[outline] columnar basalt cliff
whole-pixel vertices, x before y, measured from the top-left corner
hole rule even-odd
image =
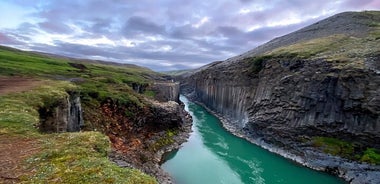
[[[39,108],[40,120],[40,130],[44,132],[75,132],[80,131],[80,129],[84,124],[80,99],[79,93],[69,92],[66,97],[47,106],[41,107]]]
[[[163,102],[168,101],[172,101],[179,102],[179,82],[156,82],[152,85],[151,89],[155,92],[155,99],[156,99]]]
[[[290,34],[273,40],[249,52],[222,62],[217,62],[180,77],[181,83],[181,91],[192,99],[199,102],[224,119],[224,126],[236,134],[303,164],[316,169],[325,170],[340,176],[353,183],[378,183],[380,180],[376,175],[380,174],[380,167],[352,161],[322,153],[314,145],[314,138],[319,137],[328,137],[349,142],[354,147],[351,154],[359,154],[368,148],[380,149],[380,77],[379,73],[380,53],[379,47],[380,19],[380,12],[350,12],[339,14]]]

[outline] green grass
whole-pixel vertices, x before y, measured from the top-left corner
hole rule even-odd
[[[97,93],[98,100],[103,100],[110,97],[124,101],[134,100],[134,103],[140,103],[130,95],[119,95],[122,93],[127,93],[132,94],[135,92],[131,89],[132,84],[149,85],[152,81],[151,76],[161,76],[161,74],[156,73],[147,69],[129,65],[123,66],[117,66],[73,60],[62,58],[56,58],[18,50],[0,46],[0,75],[11,76],[29,76],[41,78],[64,80],[78,80],[77,84],[84,97],[92,96],[90,94]],[[79,68],[72,65],[72,63],[81,64],[85,68]]]
[[[121,168],[109,161],[107,155],[110,150],[110,144],[108,137],[98,132],[67,133],[57,134],[44,134],[39,132],[37,128],[39,121],[38,107],[48,106],[55,102],[67,97],[67,90],[76,90],[76,86],[68,82],[44,81],[41,86],[27,92],[18,93],[0,96],[0,136],[7,137],[32,138],[41,143],[42,149],[38,154],[26,159],[24,167],[28,167],[35,170],[20,178],[22,183],[156,183],[155,179],[137,170],[125,168]]]
[[[314,146],[322,148],[324,152],[334,155],[337,155],[345,157],[351,157],[354,153],[354,147],[351,143],[343,141],[338,139],[327,137],[314,137],[313,142]]]
[[[380,150],[373,148],[367,148],[366,150],[360,159],[360,161],[369,163],[374,164],[380,165]]]
[[[128,66],[118,66],[87,62],[54,57],[45,56],[38,54],[18,50],[6,47],[0,46],[0,60],[1,66],[0,74],[4,75],[16,75],[39,76],[45,77],[48,76],[81,77],[91,80],[97,77],[105,77],[120,82],[128,83],[133,82],[148,82],[147,78],[143,75],[152,74],[158,74],[154,72],[144,68]],[[71,66],[70,63],[81,63],[87,68],[81,69]]]
[[[325,153],[330,153],[328,154],[339,156],[350,159],[373,164],[380,164],[380,151],[374,148],[368,148],[367,147],[365,151],[355,151],[357,146],[355,144],[337,139],[336,138],[326,137],[313,137],[312,141],[313,145],[313,146],[321,148]]]
[[[179,133],[175,130],[167,130],[165,134],[162,136],[150,146],[150,149],[153,151],[157,151],[164,147],[174,143],[175,141],[173,137]]]
[[[133,184],[146,183],[156,183],[156,181],[151,177],[137,170],[131,169],[121,168],[108,160],[107,154],[110,150],[110,143],[107,137],[98,132],[84,132],[80,133],[67,133],[46,135],[42,140],[43,149],[41,153],[26,160],[28,167],[36,169],[35,173],[29,176],[25,176],[23,183],[129,183]]]
[[[193,71],[190,69],[186,69],[188,70],[180,70],[168,71],[160,72],[167,75],[175,76],[179,76],[184,74],[188,72],[189,72]]]
[[[91,107],[93,108],[93,104],[100,104],[109,98],[121,106],[134,106],[143,107],[146,105],[143,99],[144,97],[154,97],[155,93],[148,88],[140,94],[134,91],[131,86],[135,85],[148,86],[153,83],[153,78],[158,78],[163,75],[145,68],[129,65],[115,65],[102,63],[96,61],[92,62],[85,60],[75,60],[67,58],[52,57],[34,53],[22,51],[6,47],[0,46],[0,76],[24,76],[43,79],[52,79],[68,81],[73,80],[76,87],[75,91],[80,93],[82,104],[84,108]],[[39,100],[33,100],[37,102],[42,102]],[[41,101],[47,102],[46,99]]]
[[[335,68],[357,68],[361,69],[364,68],[364,59],[369,55],[380,52],[379,44],[380,46],[380,25],[377,23],[372,25],[372,30],[366,36],[362,37],[357,37],[340,34],[336,35],[331,35],[326,37],[313,39],[305,41],[290,45],[284,46],[273,50],[263,54],[261,57],[267,56],[271,56],[275,58],[287,58],[288,56],[292,56],[299,59],[324,59],[333,63]]]
[[[5,96],[0,96],[0,133],[5,134],[16,134],[24,136],[29,136],[38,134],[37,127],[39,123],[39,115],[37,111],[39,107],[46,107],[50,106],[56,102],[66,98],[68,95],[66,91],[69,90],[73,90],[77,87],[67,82],[61,81],[54,81],[56,82],[45,80],[42,85],[28,92],[10,94]]]
[[[270,55],[263,55],[265,56],[260,56],[256,57],[246,58],[245,61],[249,63],[251,72],[256,74],[260,72],[263,68],[264,62],[267,60],[272,58],[272,56]]]
[[[324,53],[331,52],[332,50],[336,50],[342,45],[344,45],[348,38],[344,35],[331,35],[331,36],[320,38],[310,40],[278,48],[266,54],[273,55],[279,57],[282,55],[289,56],[287,55],[292,55],[297,57],[301,59],[307,59],[312,57],[316,57],[323,54]]]
[[[51,107],[67,98],[70,91],[80,92],[83,107],[85,112],[93,111],[99,113],[101,104],[107,99],[111,99],[121,106],[127,106],[131,104],[142,107],[146,105],[142,99],[144,95],[134,92],[131,87],[131,83],[146,85],[151,82],[150,76],[159,74],[143,68],[127,66],[115,66],[98,63],[80,62],[80,67],[70,64],[77,62],[69,59],[50,57],[0,46],[0,76],[23,76],[30,77],[40,80],[39,86],[24,92],[0,95],[0,137],[30,138],[40,143],[41,149],[38,154],[27,158],[23,166],[32,169],[32,173],[26,173],[21,179],[20,183],[157,183],[154,178],[134,169],[121,168],[112,163],[107,156],[110,149],[110,144],[108,137],[98,132],[67,133],[57,134],[47,134],[40,132],[38,128],[40,123],[38,109],[42,107]],[[91,129],[99,129],[96,124],[92,124],[91,119],[85,119],[85,124]],[[75,83],[69,82],[70,79],[77,79]],[[98,113],[95,118],[102,118]],[[128,112],[131,117],[134,112]],[[93,115],[89,113],[86,117]],[[146,92],[149,97],[150,92]]]
[[[146,90],[144,93],[145,96],[154,97],[155,97],[156,93],[154,91],[150,90]]]

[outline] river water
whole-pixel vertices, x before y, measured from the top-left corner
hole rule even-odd
[[[257,184],[270,184],[274,183],[289,184],[328,184],[345,183],[341,179],[327,174],[309,169],[298,165],[288,160],[267,151],[243,139],[237,137],[228,132],[222,127],[220,122],[216,117],[209,113],[202,107],[194,103],[188,101],[185,97],[181,96],[181,101],[185,103],[185,109],[190,113],[193,118],[193,123],[192,132],[187,142],[183,144],[179,150],[170,154],[167,161],[162,165],[163,169],[169,173],[178,184],[238,184],[242,183]]]

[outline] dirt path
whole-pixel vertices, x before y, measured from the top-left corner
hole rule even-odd
[[[36,140],[17,137],[11,137],[4,135],[0,135],[0,183],[6,183],[4,184],[13,183],[18,183],[20,179],[19,177],[27,172],[30,172],[23,167],[23,163],[26,158],[38,152],[40,149]]]
[[[10,77],[0,76],[0,95],[8,94],[10,93],[26,91],[32,89],[42,83],[41,82],[35,79],[22,77]]]
[[[0,134],[0,183],[8,184],[9,183],[17,183],[21,180],[19,177],[27,172],[30,172],[23,167],[23,163],[26,158],[38,152],[40,148],[39,148],[37,140],[14,136]],[[41,84],[42,82],[35,79],[22,77],[12,77],[0,76],[0,95],[21,92],[33,89],[35,87]]]

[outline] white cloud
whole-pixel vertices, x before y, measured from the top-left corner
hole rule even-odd
[[[246,14],[251,12],[252,11],[246,8],[241,8],[243,9],[240,9],[238,13],[241,14]]]
[[[209,20],[210,18],[206,16],[207,17],[204,17],[195,24],[192,25],[192,27],[198,28],[205,24],[205,23],[209,22]]]
[[[171,49],[173,48],[169,45],[165,45],[161,47],[160,50],[166,52],[173,50]]]
[[[103,35],[100,37],[96,38],[92,38],[76,39],[72,39],[72,38],[65,40],[69,43],[77,44],[81,44],[91,46],[107,45],[110,46],[116,46],[116,43],[112,40]]]

